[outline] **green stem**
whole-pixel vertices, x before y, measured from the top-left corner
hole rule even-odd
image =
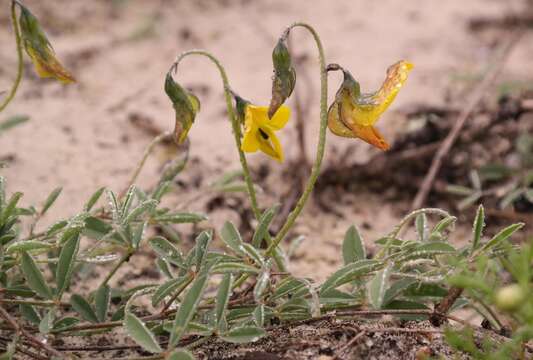
[[[318,34],[313,27],[305,23],[294,23],[288,28],[282,36],[287,37],[291,29],[295,27],[302,27],[306,29],[312,34],[317,46],[320,65],[320,80],[321,84],[320,101],[320,128],[316,156],[309,179],[301,196],[294,208],[288,216],[286,221],[279,232],[270,245],[267,250],[267,255],[272,255],[274,249],[282,242],[300,214],[306,203],[313,189],[319,174],[325,150],[327,122],[327,75],[325,55],[321,41]]]
[[[122,198],[130,187],[134,184],[138,177],[148,158],[155,148],[155,146],[164,141],[172,137],[172,133],[168,132],[165,132],[159,135],[158,135],[149,143],[145,149],[143,156],[141,160],[137,165],[128,183],[128,185],[122,192],[118,198]]]
[[[14,97],[16,93],[22,78],[23,70],[23,60],[22,45],[21,36],[20,32],[19,25],[16,18],[16,2],[12,0],[11,7],[11,19],[15,35],[16,44],[18,61],[17,74],[15,80],[9,93],[0,105],[0,112],[4,110]]]
[[[115,265],[113,269],[108,273],[106,277],[102,282],[99,287],[100,288],[106,285],[118,270],[125,262],[129,261],[130,257],[133,255],[133,251],[129,250]]]
[[[232,126],[236,146],[238,151],[240,163],[243,170],[243,175],[247,188],[251,203],[252,210],[256,219],[259,220],[262,215],[258,206],[257,197],[245,155],[241,148],[241,139],[242,135],[240,125],[232,104],[232,100],[233,96],[227,75],[225,69],[217,58],[205,50],[191,50],[182,53],[178,56],[171,69],[177,70],[179,63],[186,57],[190,55],[199,55],[207,57],[211,61],[213,62],[218,69],[223,83],[225,99],[228,113]],[[286,270],[282,256],[276,251],[274,258],[278,267],[281,271],[286,271]],[[267,236],[267,242],[271,239]]]

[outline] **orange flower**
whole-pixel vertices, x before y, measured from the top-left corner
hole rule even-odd
[[[380,116],[389,106],[393,101],[406,80],[409,72],[413,68],[412,64],[406,61],[400,61],[389,67],[387,71],[387,77],[379,90],[373,93],[361,93],[359,84],[348,71],[344,71],[344,80],[336,95],[335,100],[328,110],[328,127],[334,134],[343,137],[358,138],[382,150],[388,150],[390,146],[374,126]]]

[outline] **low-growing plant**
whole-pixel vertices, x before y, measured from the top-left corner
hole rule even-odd
[[[521,256],[513,252],[508,240],[523,224],[513,224],[487,240],[482,237],[483,207],[479,208],[470,244],[461,248],[451,242],[456,218],[441,209],[421,209],[408,214],[388,235],[375,240],[376,254],[370,258],[360,232],[355,225],[348,229],[342,243],[343,265],[322,283],[293,275],[288,270],[289,256],[282,246],[308,199],[318,178],[324,153],[327,127],[338,136],[361,139],[383,150],[390,147],[373,125],[393,101],[412,67],[406,60],[389,67],[384,85],[374,93],[361,93],[359,84],[350,73],[338,64],[327,64],[320,37],[310,25],[296,22],[283,32],[272,53],[274,71],[271,102],[268,107],[253,105],[232,89],[225,71],[218,59],[204,50],[193,50],[180,54],[165,77],[164,88],[174,107],[176,119],[174,132],[161,134],[149,144],[125,191],[119,194],[107,188],[98,188],[76,215],[55,221],[48,228],[40,228],[39,222],[61,194],[61,188],[54,189],[40,206],[21,206],[21,192],[6,194],[6,179],[0,176],[0,316],[3,320],[0,344],[6,360],[20,354],[35,358],[69,358],[83,350],[63,346],[61,352],[54,347],[55,341],[73,335],[85,337],[122,328],[133,341],[153,359],[192,359],[191,349],[212,338],[235,343],[256,341],[265,335],[270,326],[294,321],[385,314],[444,322],[451,310],[469,305],[478,310],[480,301],[493,293],[476,294],[477,288],[460,281],[476,266],[481,267],[469,278],[474,281],[483,275],[499,276],[497,272],[486,272],[488,264],[500,262],[506,265]],[[242,169],[243,183],[235,183],[236,174],[230,174],[213,183],[209,191],[245,189],[258,224],[252,234],[241,234],[232,222],[226,222],[221,229],[208,229],[199,232],[192,247],[188,251],[178,236],[180,224],[196,224],[208,219],[204,214],[177,211],[161,204],[162,199],[173,190],[172,184],[187,163],[188,134],[200,109],[200,100],[175,81],[174,76],[183,59],[191,56],[205,56],[218,68],[222,81],[228,115]],[[279,205],[260,206],[245,153],[260,151],[280,162],[285,158],[277,134],[289,120],[290,112],[284,103],[294,90],[296,78],[286,40],[294,28],[307,29],[315,41],[319,55],[321,88],[320,127],[315,161],[303,193],[277,233],[272,234],[270,224],[277,215]],[[74,78],[59,65],[35,17],[17,1],[12,1],[12,15],[21,65],[21,38],[40,75],[68,82]],[[167,165],[153,188],[143,189],[133,185],[155,145],[172,137],[184,152]],[[154,252],[156,265],[164,281],[147,281],[141,285],[115,284],[113,280],[120,268],[135,261],[141,250]],[[327,105],[327,77],[329,71],[343,71],[343,81],[328,111]],[[79,283],[96,271],[106,271],[97,287],[82,291]],[[522,291],[529,287],[531,276],[516,278]],[[211,245],[213,238],[220,238],[226,247],[222,252]],[[14,95],[22,73],[19,65],[19,74],[7,105]],[[518,345],[528,339],[523,336],[509,341]],[[529,254],[519,262],[525,266],[532,261]],[[21,18],[16,20],[15,7],[20,6]],[[99,349],[113,350],[121,345]]]

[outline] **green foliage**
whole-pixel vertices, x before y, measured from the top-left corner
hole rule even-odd
[[[489,163],[484,165],[478,169],[470,172],[470,185],[448,185],[447,191],[462,198],[457,205],[458,209],[463,210],[476,203],[481,199],[486,200],[496,199],[499,207],[503,209],[513,206],[520,209],[522,202],[533,207],[533,134],[527,133],[522,133],[516,140],[514,144],[513,154],[518,160],[511,165],[506,163]]]

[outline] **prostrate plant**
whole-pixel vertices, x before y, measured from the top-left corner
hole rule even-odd
[[[270,107],[257,106],[239,96],[230,86],[225,70],[214,56],[204,50],[192,50],[179,55],[165,78],[165,90],[176,112],[175,134],[161,134],[150,143],[132,176],[128,190],[118,195],[106,188],[97,189],[78,214],[58,221],[44,230],[37,229],[38,222],[60,195],[60,187],[52,192],[40,207],[20,207],[21,192],[6,196],[4,178],[0,176],[0,317],[4,319],[3,330],[10,337],[0,337],[0,345],[8,359],[19,353],[32,357],[72,357],[79,348],[62,347],[63,354],[54,348],[56,341],[72,335],[86,336],[123,328],[139,347],[153,355],[146,358],[180,360],[193,358],[189,350],[212,338],[235,343],[259,340],[270,325],[300,320],[362,316],[367,312],[445,319],[450,309],[476,304],[476,298],[462,297],[460,290],[452,300],[445,279],[460,275],[480,258],[507,255],[507,240],[522,224],[512,225],[485,242],[481,238],[482,219],[476,221],[473,241],[468,248],[456,248],[449,241],[456,219],[441,209],[421,209],[407,215],[391,233],[375,241],[378,253],[370,260],[360,233],[355,226],[348,229],[342,245],[343,266],[328,277],[322,284],[294,276],[287,271],[289,256],[280,246],[296,221],[312,191],[319,174],[325,147],[326,127],[339,136],[360,138],[382,149],[389,147],[373,125],[396,96],[412,66],[406,60],[389,67],[384,85],[375,93],[363,94],[353,76],[337,64],[328,66],[319,36],[311,26],[297,22],[284,32],[273,51],[274,74]],[[162,198],[171,191],[173,182],[185,166],[187,155],[179,157],[167,166],[153,189],[143,190],[133,185],[155,145],[172,136],[179,145],[184,144],[200,108],[200,100],[175,81],[172,75],[184,59],[194,54],[210,59],[220,72],[227,107],[247,193],[258,224],[252,234],[241,234],[231,222],[226,222],[222,229],[201,231],[189,251],[184,251],[176,225],[205,221],[206,215],[172,210],[161,205]],[[283,161],[283,151],[275,131],[281,130],[289,118],[289,110],[284,104],[295,86],[296,77],[286,45],[287,38],[294,27],[308,29],[315,41],[319,52],[321,86],[320,127],[316,158],[304,192],[278,233],[273,235],[269,230],[280,206],[265,208],[259,206],[245,153],[259,150],[279,161]],[[122,266],[135,259],[140,249],[153,251],[157,268],[165,278],[163,282],[150,281],[134,287],[115,285],[113,279]],[[327,108],[327,74],[342,69],[345,78],[332,105]],[[112,264],[98,286],[83,294],[76,284],[107,263]],[[213,183],[212,189],[230,189],[235,173]],[[216,251],[210,246],[214,236],[219,236],[228,252]],[[443,311],[433,311],[432,305],[446,300],[451,305]],[[66,74],[50,72],[56,62],[50,62],[47,71],[60,79]],[[404,237],[401,232],[414,223],[415,231]],[[152,310],[139,304],[139,298],[150,300]],[[431,226],[427,216],[436,216],[438,221]],[[118,345],[98,350],[116,350]]]

